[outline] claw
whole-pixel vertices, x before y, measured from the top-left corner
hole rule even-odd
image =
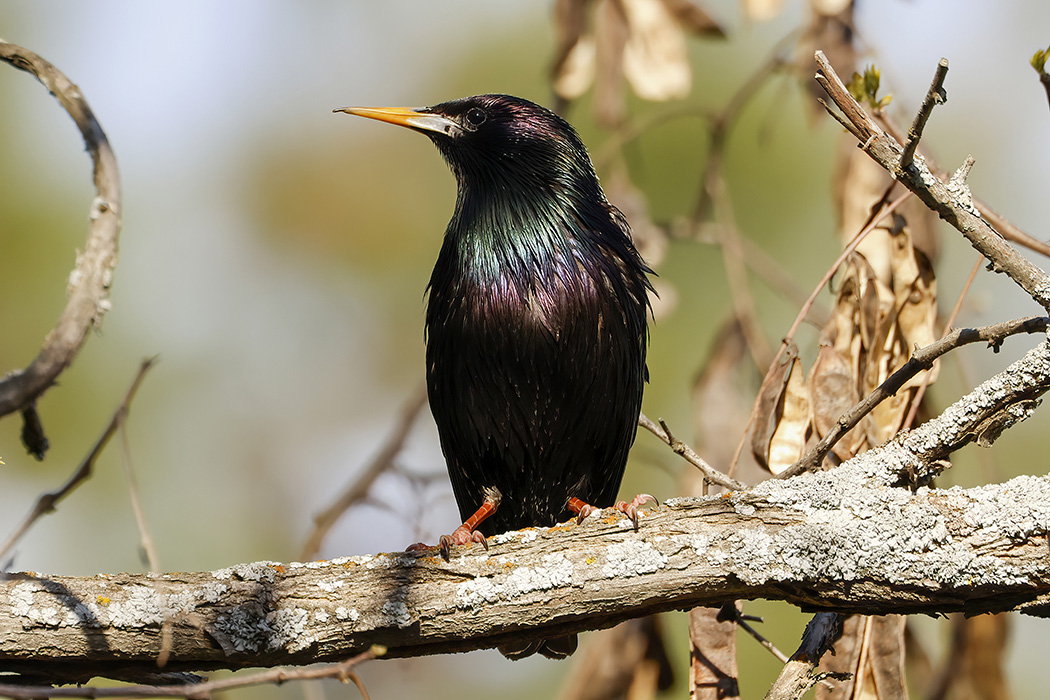
[[[635,530],[639,530],[639,518],[638,511],[639,507],[649,502],[651,502],[658,506],[659,502],[656,498],[648,494],[638,494],[630,503],[623,501],[619,501],[615,504],[614,508],[622,512],[631,520]]]
[[[489,545],[483,534],[475,529],[483,521],[495,512],[502,497],[497,488],[485,489],[485,498],[479,509],[450,535],[444,535],[440,537],[438,546],[442,556],[447,562],[450,558],[451,546],[478,543],[488,551]],[[419,543],[409,547],[407,551],[417,551],[429,549],[425,544]]]
[[[439,539],[439,545],[442,558],[446,561],[450,560],[451,547],[453,543],[452,537],[448,535],[442,535]]]
[[[577,513],[576,521],[577,525],[581,524],[587,517],[600,509],[592,505],[585,502],[578,498],[573,497],[568,499],[567,508],[572,511]]]

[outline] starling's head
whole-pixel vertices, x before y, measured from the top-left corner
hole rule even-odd
[[[420,109],[350,107],[336,110],[407,127],[425,134],[436,144],[463,186],[469,187],[490,182],[539,186],[570,181],[577,187],[592,183],[597,187],[594,171],[582,142],[572,127],[555,113],[527,100],[507,95],[490,94],[463,98]]]

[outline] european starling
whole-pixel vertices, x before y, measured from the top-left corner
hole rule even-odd
[[[336,110],[408,127],[431,138],[458,180],[458,197],[430,282],[426,316],[426,370],[428,394],[463,525],[440,541],[445,555],[453,544],[485,543],[484,536],[530,526],[549,526],[597,507],[613,506],[635,434],[647,371],[646,365],[649,270],[633,245],[625,217],[607,201],[580,137],[565,120],[543,107],[517,97],[493,94],[464,98],[421,109],[352,107]],[[575,635],[500,649],[513,659],[536,652],[559,659],[575,650]],[[636,506],[652,497],[641,495],[630,504],[615,504],[637,522]]]

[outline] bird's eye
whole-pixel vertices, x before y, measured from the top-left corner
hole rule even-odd
[[[474,107],[468,110],[465,116],[468,123],[475,127],[479,126],[487,120],[487,114],[482,109]]]

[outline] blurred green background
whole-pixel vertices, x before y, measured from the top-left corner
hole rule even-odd
[[[348,104],[420,106],[481,92],[509,92],[548,104],[553,42],[549,3],[510,0],[423,2],[201,2],[0,0],[0,36],[42,54],[81,87],[114,146],[124,182],[124,226],[109,315],[71,368],[38,405],[53,447],[42,464],[23,454],[15,416],[0,422],[0,534],[12,529],[39,493],[62,482],[104,428],[143,356],[161,356],[131,409],[130,442],[147,516],[164,570],[204,570],[260,559],[295,559],[317,513],[372,455],[423,375],[423,291],[455,199],[454,180],[426,138],[330,112]],[[1050,114],[1028,57],[1050,41],[1050,8],[1043,0],[989,3],[883,1],[858,6],[862,63],[876,62],[906,124],[942,56],[949,57],[948,103],[935,111],[923,143],[951,170],[970,152],[978,161],[969,179],[975,193],[1038,238],[1045,238],[1045,195],[1050,167]],[[0,372],[27,365],[63,306],[65,281],[85,232],[91,198],[90,165],[74,125],[42,87],[22,73],[0,65]],[[808,291],[838,253],[830,193],[838,128],[810,119],[801,83],[814,72],[806,60],[801,76],[772,78],[745,110],[728,146],[726,172],[738,225]],[[693,428],[690,385],[730,304],[718,248],[676,241],[659,272],[677,303],[653,327],[646,412],[667,421],[685,439]],[[98,462],[96,475],[20,542],[12,568],[67,574],[144,570],[116,442]],[[400,462],[406,472],[437,477],[420,487],[397,473],[380,478],[370,503],[347,514],[326,541],[321,557],[396,549],[450,530],[458,520],[433,427],[426,413]],[[371,663],[360,671],[374,697],[457,697],[497,689],[507,699],[554,694],[570,666],[536,659],[510,664],[491,651],[451,657]],[[728,41],[691,41],[695,84],[686,104],[718,110],[764,60],[775,43],[803,22],[804,7],[791,2],[775,21],[756,25],[743,18],[735,2],[705,3],[730,34]],[[691,213],[707,153],[704,120],[685,118],[662,123],[630,146],[626,161],[657,222]],[[997,442],[990,461],[969,448],[945,481],[967,485],[1044,471],[1046,410]],[[649,435],[640,434],[623,492],[675,496],[684,465]],[[968,347],[942,373],[932,399],[942,405],[1024,352],[1036,339],[1018,338],[997,355]],[[970,326],[1039,311],[1005,279],[983,274],[958,321]],[[1047,674],[1037,660],[1046,624],[1018,617],[1009,664],[1016,698],[1040,698]],[[942,311],[950,307],[975,257],[966,244],[948,232],[938,270]],[[793,651],[806,617],[783,604],[756,603],[747,608],[768,618],[764,629],[782,650]],[[762,694],[780,664],[747,640],[740,640],[743,696]],[[754,292],[771,343],[787,331],[796,307],[755,281]],[[595,154],[609,139],[583,101],[568,114]],[[688,655],[681,614],[668,621],[683,686]],[[252,689],[256,696],[298,695],[295,687]],[[632,116],[667,108],[631,100]],[[331,683],[329,696],[356,695],[356,690]],[[799,339],[811,351],[815,333]]]

